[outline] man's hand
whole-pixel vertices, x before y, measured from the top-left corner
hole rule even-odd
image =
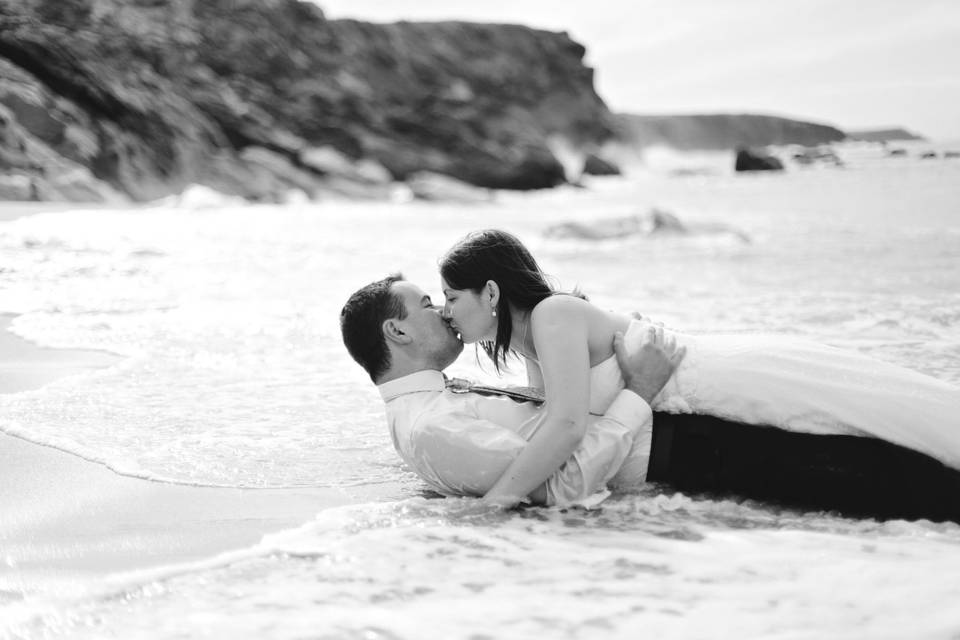
[[[653,326],[663,327],[665,326],[663,322],[644,315],[636,311],[631,313],[631,317],[635,320],[647,323]]]
[[[686,347],[678,347],[673,337],[665,338],[663,328],[658,326],[650,326],[645,329],[639,348],[629,354],[624,343],[624,335],[620,332],[615,333],[613,347],[627,388],[636,393],[649,404],[662,389],[686,354]]]

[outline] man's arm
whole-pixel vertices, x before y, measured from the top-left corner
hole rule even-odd
[[[593,506],[608,495],[606,485],[618,471],[631,450],[635,439],[643,429],[651,428],[652,412],[647,403],[637,394],[628,390],[622,390],[603,416],[592,421],[579,445],[569,459],[532,494],[530,498],[539,498],[538,502],[558,506]]]
[[[626,385],[604,415],[589,426],[585,436],[570,458],[528,497],[535,503],[565,506],[596,502],[595,496],[616,473],[630,451],[634,439],[643,427],[649,428],[652,415],[649,404],[670,378],[686,352],[671,342],[664,341],[662,330],[651,327],[634,353],[627,353],[620,333],[614,339],[614,348]],[[534,433],[543,417],[542,413],[530,419],[531,424],[504,426],[464,410],[456,412],[421,416],[415,429],[415,463],[419,474],[440,492],[453,495],[482,496],[490,489],[527,443],[518,433]],[[481,414],[484,402],[495,403],[506,402],[501,398],[475,398]]]
[[[528,443],[517,431],[528,433],[534,432],[543,418],[542,412],[524,423],[511,428],[462,412],[421,416],[415,428],[413,455],[417,473],[436,490],[447,495],[483,496],[492,487]],[[647,405],[637,394],[624,390],[605,415],[591,424],[586,435],[571,457],[540,486],[528,495],[532,503],[565,506],[594,504],[605,497],[604,486],[617,472],[631,448],[635,436],[644,424],[652,420],[652,413]],[[511,401],[500,398],[480,398],[478,403]]]
[[[647,326],[637,351],[629,353],[625,346],[623,333],[616,331],[613,342],[614,350],[625,383],[625,387],[640,396],[649,405],[669,380],[673,373],[686,355],[686,348],[677,345],[674,337],[665,338],[662,325]]]

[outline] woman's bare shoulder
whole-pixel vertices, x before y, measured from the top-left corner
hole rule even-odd
[[[551,319],[581,319],[592,326],[615,326],[617,330],[623,330],[630,320],[628,316],[603,309],[590,302],[574,295],[562,295],[558,294],[544,299],[534,307],[531,313],[531,321],[540,322]]]
[[[547,297],[536,305],[531,312],[531,318],[534,322],[557,318],[585,318],[596,309],[590,302],[573,295],[558,294]]]

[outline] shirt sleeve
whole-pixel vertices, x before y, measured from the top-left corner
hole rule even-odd
[[[449,495],[482,496],[492,487],[527,443],[519,434],[505,427],[477,417],[466,411],[422,415],[414,427],[415,432],[413,451],[414,463],[421,476],[441,493]]]
[[[580,445],[566,463],[548,479],[546,485],[549,504],[563,507],[574,506],[594,507],[609,495],[606,485],[620,469],[642,428],[652,426],[652,411],[645,401],[636,394],[627,390],[622,390],[611,404],[606,413],[590,424]]]
[[[413,461],[421,476],[436,490],[443,494],[482,496],[494,485],[527,443],[517,432],[534,433],[538,424],[525,424],[514,430],[480,417],[465,409],[461,411],[422,415],[414,427]],[[652,420],[651,408],[637,395],[624,389],[616,398],[605,415],[591,422],[581,443],[570,459],[546,481],[548,504],[559,506],[595,506],[609,494],[605,486],[617,471],[630,451],[634,438],[644,424]],[[526,422],[536,422],[542,419],[541,413]]]

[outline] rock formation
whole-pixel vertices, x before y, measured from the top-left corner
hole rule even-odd
[[[356,195],[387,193],[386,183],[426,171],[449,176],[478,187],[518,189],[548,188],[565,181],[564,170],[546,141],[559,137],[587,153],[611,137],[610,114],[593,88],[592,70],[583,64],[584,48],[566,35],[517,26],[458,23],[370,24],[347,20],[327,20],[318,6],[297,0],[0,0],[0,175],[10,177],[32,197],[151,200],[179,192],[194,182],[254,200],[279,200],[292,188],[317,198],[329,193]]]
[[[737,151],[735,162],[735,171],[739,172],[754,171],[780,171],[784,169],[783,164],[778,158],[753,150],[740,148]]]

